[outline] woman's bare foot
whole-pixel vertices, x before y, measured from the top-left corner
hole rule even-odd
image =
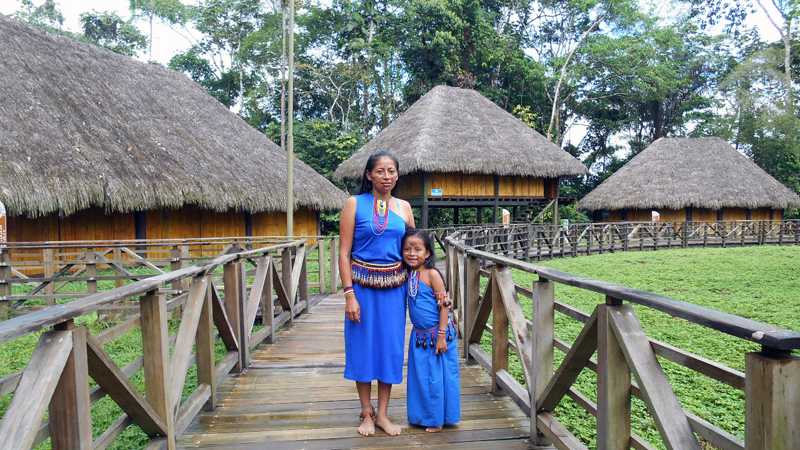
[[[439,426],[437,427],[430,427],[426,428],[426,432],[431,433],[436,433],[441,431],[443,427],[444,426]]]
[[[358,429],[359,434],[366,436],[371,436],[375,434],[375,423],[370,415],[366,415]]]
[[[401,434],[401,428],[389,421],[388,417],[378,415],[376,420],[375,425],[383,430],[387,434],[391,436],[397,436]]]

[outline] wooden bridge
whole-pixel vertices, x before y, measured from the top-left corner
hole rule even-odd
[[[405,425],[403,436],[362,438],[355,433],[358,404],[352,384],[342,378],[341,296],[327,294],[336,291],[335,240],[223,242],[158,242],[136,248],[124,243],[72,244],[66,254],[45,261],[55,273],[49,278],[23,274],[39,260],[15,266],[22,276],[11,277],[13,250],[31,257],[42,249],[31,245],[0,252],[0,289],[15,283],[31,286],[35,303],[58,299],[63,267],[73,266],[72,279],[88,287],[72,302],[18,311],[26,313],[0,323],[0,345],[24,339],[38,341],[26,366],[0,379],[0,395],[13,394],[0,423],[2,448],[27,450],[49,439],[52,449],[106,449],[129,427],[147,434],[146,448],[350,448],[430,446],[434,448],[526,448],[551,444],[558,448],[587,448],[559,419],[557,408],[568,398],[597,421],[596,446],[603,449],[700,448],[699,439],[723,449],[799,448],[800,359],[790,352],[800,347],[800,334],[651,293],[555,271],[469,246],[465,230],[444,237],[446,270],[462,345],[462,422],[436,435]],[[730,337],[757,343],[762,351],[742,355],[746,362],[744,373],[646,336],[631,305],[662,311]],[[744,391],[744,440],[711,419],[684,410],[662,369],[658,357],[719,382],[725,388]],[[568,285],[598,293],[604,298],[593,311],[583,312],[556,299],[556,285]],[[659,432],[654,443],[637,435],[631,424],[632,398],[641,399]],[[107,350],[130,334],[141,335],[142,356],[122,362]],[[119,316],[116,324],[93,336],[76,318],[95,313]],[[124,412],[100,430],[92,413],[106,396]],[[404,386],[396,386],[389,415],[404,425]],[[583,370],[597,373],[597,383],[589,393],[573,385]],[[563,318],[582,327],[574,339],[566,340],[556,331]],[[539,280],[525,286],[514,283],[514,272],[536,274]],[[25,294],[5,290],[0,300],[18,303]],[[116,283],[125,276],[121,286],[102,291],[101,283]],[[146,257],[160,252],[168,257]]]

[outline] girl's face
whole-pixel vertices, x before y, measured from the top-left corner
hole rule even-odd
[[[365,173],[367,178],[373,184],[373,190],[383,194],[390,193],[395,186],[399,176],[397,169],[394,162],[391,158],[384,156],[379,159],[372,170]]]
[[[402,251],[403,255],[403,260],[409,268],[416,270],[423,266],[425,260],[430,256],[430,252],[426,248],[423,239],[416,235],[406,238]]]

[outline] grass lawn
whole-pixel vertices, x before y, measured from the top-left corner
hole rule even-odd
[[[617,283],[723,311],[800,333],[800,246],[764,247],[687,249],[652,252],[636,252],[607,254],[539,262],[543,266],[596,279]],[[744,372],[744,354],[761,349],[757,344],[735,338],[635,304],[634,309],[647,335],[651,337]],[[744,393],[666,360],[659,359],[684,408],[743,439],[744,435]],[[554,413],[576,436],[594,449],[596,420],[567,398]],[[577,288],[556,284],[556,299],[591,314],[597,304],[604,301],[602,295]],[[644,411],[644,403],[634,398],[634,416],[631,423],[636,432],[660,448],[664,448],[654,424]],[[571,343],[583,325],[556,313],[556,336]],[[596,375],[587,368],[576,382],[577,388],[596,401]],[[529,288],[538,277],[515,270],[514,281]],[[521,296],[522,307],[530,319],[531,300]],[[481,343],[484,349],[491,352],[491,335],[485,334]],[[523,375],[517,362],[510,370],[520,381]],[[564,355],[556,350],[556,368]]]

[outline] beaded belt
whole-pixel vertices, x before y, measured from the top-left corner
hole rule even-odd
[[[408,274],[401,260],[395,263],[385,264],[374,264],[351,258],[351,264],[352,278],[353,282],[365,287],[377,289],[388,289],[397,287],[402,285],[406,282]]]

